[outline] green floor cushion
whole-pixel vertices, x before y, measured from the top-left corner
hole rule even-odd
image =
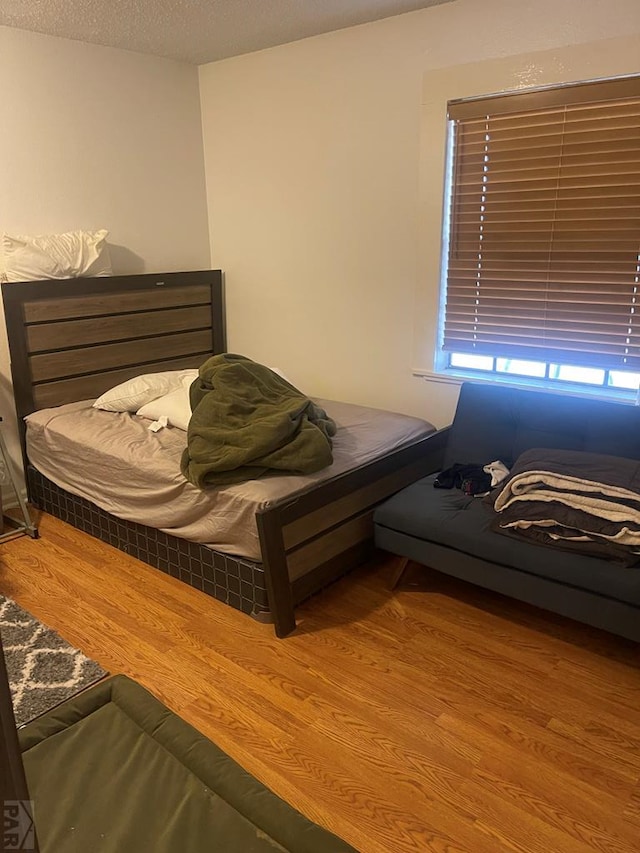
[[[154,698],[148,691],[124,676],[116,676],[93,687],[21,729],[20,742],[42,853],[177,853],[274,853],[281,850],[296,853],[352,853],[355,849],[302,816],[244,770],[225,753]]]

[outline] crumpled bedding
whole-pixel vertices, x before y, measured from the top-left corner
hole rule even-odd
[[[287,381],[269,368],[241,355],[225,353],[210,358],[199,368],[199,375],[190,388],[192,415],[188,426],[187,447],[181,459],[181,471],[190,482],[199,487],[233,484],[258,477],[269,471],[311,474],[332,464],[331,437],[336,433],[336,425],[326,412]]]
[[[534,448],[522,454],[513,467],[510,478],[500,491],[494,503],[496,515],[491,527],[494,531],[528,539],[539,544],[554,546],[617,562],[628,567],[640,563],[640,461],[578,451]]]

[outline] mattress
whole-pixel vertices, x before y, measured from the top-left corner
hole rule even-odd
[[[186,444],[186,431],[168,427],[154,433],[149,430],[150,421],[129,413],[115,413],[94,409],[90,400],[42,410],[27,416],[27,455],[32,465],[60,487],[95,504],[116,517],[149,526],[229,554],[259,561],[261,556],[255,513],[281,500],[295,495],[410,444],[434,432],[436,427],[425,420],[387,411],[327,400],[315,400],[334,420],[338,428],[333,441],[333,465],[311,475],[270,475],[230,486],[200,490],[185,479],[180,470],[180,459]]]

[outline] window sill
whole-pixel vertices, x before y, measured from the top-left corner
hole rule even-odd
[[[473,382],[485,384],[498,384],[528,390],[536,390],[559,394],[565,396],[574,396],[601,399],[606,401],[622,403],[629,405],[638,405],[639,393],[631,390],[608,388],[601,386],[589,386],[552,380],[545,380],[527,377],[491,373],[484,374],[478,371],[467,371],[460,369],[449,369],[439,372],[422,369],[414,368],[412,372],[414,376],[420,377],[427,381],[459,386],[464,382]]]

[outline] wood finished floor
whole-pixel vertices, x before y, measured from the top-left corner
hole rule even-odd
[[[640,848],[640,651],[636,645],[411,565],[402,587],[393,593],[385,587],[394,565],[381,559],[353,573],[301,607],[296,635],[277,641],[272,630],[49,516],[40,516],[41,539],[16,538],[0,545],[0,592],[11,597],[111,671],[132,676],[211,739],[285,800],[365,853],[436,851],[443,853],[636,853]]]

